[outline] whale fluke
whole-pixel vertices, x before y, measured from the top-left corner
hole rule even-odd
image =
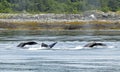
[[[41,47],[48,47],[48,45],[44,43],[43,44],[42,42]]]
[[[21,43],[16,47],[24,47],[26,45],[34,45],[38,43],[31,41],[33,42],[27,42]]]
[[[106,46],[106,44],[93,42],[93,43],[86,44],[84,47],[89,47],[100,46]]]
[[[51,48],[55,46],[57,42],[54,43],[48,46]]]
[[[51,48],[55,46],[57,42],[54,43],[49,45],[48,45],[44,43],[41,44],[41,47],[44,47]]]
[[[16,47],[25,47],[27,45],[34,45],[39,43],[37,43],[32,41],[30,42],[25,42],[21,43]],[[44,43],[41,44],[41,47],[51,48],[54,47],[57,42],[53,43],[49,45],[48,45]]]

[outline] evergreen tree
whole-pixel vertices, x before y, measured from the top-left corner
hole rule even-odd
[[[34,12],[37,13],[41,12],[50,13],[78,13],[89,10],[101,10],[106,12],[109,11],[116,11],[120,10],[120,0],[0,0],[0,12],[8,13],[9,12],[22,12],[24,11],[32,13]]]
[[[116,10],[120,9],[120,0],[110,0],[108,4],[108,8],[109,7],[111,11],[118,11]]]

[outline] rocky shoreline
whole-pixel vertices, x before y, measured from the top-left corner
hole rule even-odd
[[[112,12],[108,13],[100,12],[90,11],[92,12],[88,11],[90,12],[85,12],[82,14],[0,14],[0,28],[9,29],[17,29],[24,30],[22,29],[37,30],[41,30],[45,29],[44,30],[48,29],[55,30],[79,30],[84,29],[82,30],[91,29],[120,29],[120,14],[114,13]]]

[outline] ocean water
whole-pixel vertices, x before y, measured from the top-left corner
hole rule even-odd
[[[0,33],[0,72],[120,72],[120,31],[75,31],[15,31],[1,30]],[[107,46],[100,47],[100,46],[92,48],[86,47],[83,46],[87,44],[93,42],[93,41],[100,42],[106,44]],[[27,42],[29,41],[34,41],[38,43],[37,45],[29,46],[24,47],[26,48],[21,48],[17,47],[18,44],[22,42]],[[51,44],[55,42],[59,42],[51,49],[44,49],[40,47],[41,43]]]

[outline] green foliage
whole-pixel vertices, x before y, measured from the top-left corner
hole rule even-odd
[[[120,0],[110,0],[108,4],[108,6],[109,6],[111,11],[117,11],[120,7]]]
[[[7,13],[12,11],[12,7],[11,9],[12,3],[11,5],[8,1],[7,3],[7,0],[0,0],[0,12],[2,12]]]
[[[109,10],[109,7],[105,6],[107,7],[103,7],[101,10],[101,11],[106,12],[110,11]]]
[[[17,12],[23,12],[23,11],[31,13],[37,13],[41,12],[48,13],[78,13],[89,10],[101,10],[105,12],[110,11],[119,11],[120,9],[120,0],[0,0],[0,13],[4,13]]]

